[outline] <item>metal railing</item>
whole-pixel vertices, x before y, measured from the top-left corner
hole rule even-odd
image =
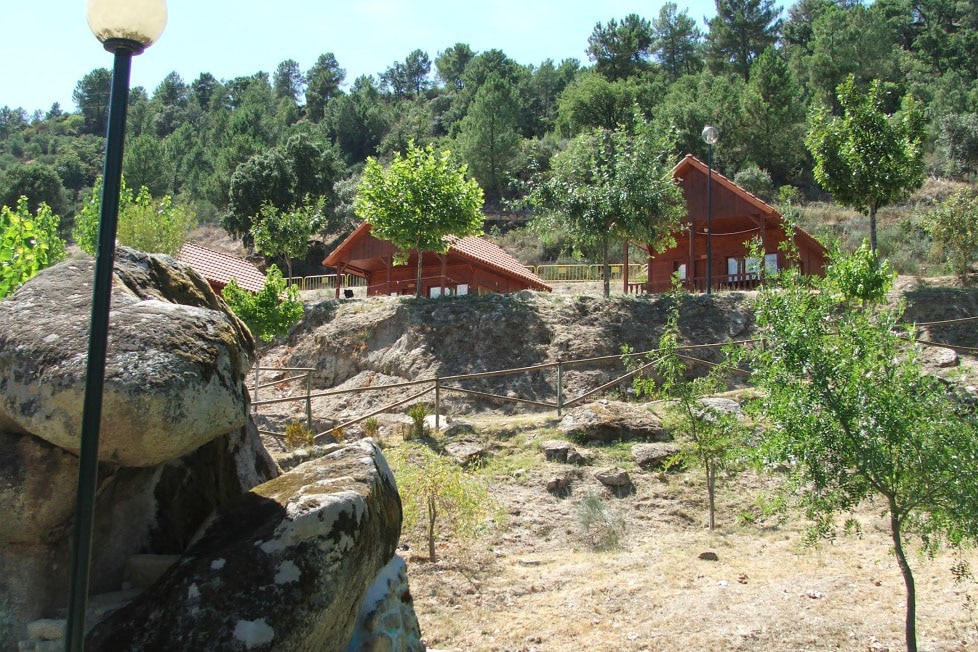
[[[325,275],[320,275],[297,277],[289,277],[286,283],[290,286],[295,285],[299,286],[300,291],[331,290],[335,289],[336,283],[336,274],[327,274]],[[365,279],[361,277],[349,274],[342,274],[342,287],[348,288],[359,287],[366,287],[367,284]]]
[[[546,265],[528,266],[529,270],[545,281],[566,282],[590,282],[603,280],[603,265],[599,264],[544,264]],[[610,265],[611,280],[623,280],[625,265],[620,263]],[[629,276],[638,276],[646,273],[647,266],[633,263],[628,266]]]
[[[256,367],[253,408],[256,413],[259,407],[300,401],[305,401],[308,427],[313,432],[311,405],[312,399],[316,398],[413,388],[421,389],[395,401],[356,417],[333,425],[329,429],[314,435],[314,441],[363,421],[434,393],[435,430],[440,429],[441,401],[443,393],[452,392],[489,400],[513,403],[546,409],[555,409],[559,418],[563,410],[599,393],[609,389],[657,364],[658,359],[651,360],[577,396],[565,397],[564,375],[567,368],[579,365],[615,362],[621,363],[625,358],[652,357],[656,350],[548,363],[526,367],[468,374],[435,377],[382,385],[373,385],[358,388],[312,392],[310,377],[315,368],[260,368],[264,371],[301,372],[297,375],[264,384],[259,384],[258,369]],[[555,398],[553,402],[518,397],[477,390],[460,386],[460,382],[504,376],[542,372],[554,369]],[[305,381],[305,395],[258,400],[258,390],[301,379]],[[729,343],[680,347],[680,350],[715,348],[730,344]],[[711,365],[709,361],[687,356],[682,356],[686,361]],[[262,430],[263,434],[279,435]],[[743,340],[742,344],[753,340]]]

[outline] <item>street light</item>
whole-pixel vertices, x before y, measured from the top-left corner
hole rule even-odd
[[[707,279],[706,294],[711,296],[712,286],[712,274],[713,270],[712,247],[712,151],[713,145],[719,140],[719,130],[715,127],[707,124],[702,131],[702,137],[708,146],[708,185],[707,192],[708,198],[707,231]]]
[[[107,50],[114,54],[114,67],[110,93],[95,267],[80,450],[65,649],[75,651],[83,650],[97,476],[99,441],[112,280],[131,63],[132,56],[139,54],[159,38],[166,24],[167,12],[165,0],[86,0],[86,16],[90,29]]]

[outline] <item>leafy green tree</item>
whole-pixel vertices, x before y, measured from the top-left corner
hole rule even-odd
[[[27,196],[29,210],[36,214],[42,204],[46,204],[57,216],[67,211],[67,200],[60,176],[55,168],[45,163],[35,163],[21,164],[17,163],[0,172],[0,205],[11,207],[16,206],[21,196]]]
[[[565,136],[572,137],[586,130],[598,128],[612,130],[622,123],[629,123],[636,98],[633,87],[624,82],[613,82],[594,72],[584,72],[568,85],[558,100],[558,130]]]
[[[222,289],[222,296],[235,313],[248,327],[252,334],[264,342],[270,342],[276,337],[283,337],[288,334],[289,329],[300,321],[304,313],[304,308],[297,285],[288,286],[277,266],[273,265],[267,270],[264,288],[258,294],[241,289],[233,279]]]
[[[273,89],[275,97],[280,99],[286,98],[290,100],[294,103],[298,103],[301,96],[303,95],[305,86],[305,78],[297,61],[293,59],[287,59],[278,64],[273,77]]]
[[[953,174],[978,171],[978,113],[967,113],[965,114],[949,114],[941,116],[938,121],[939,128],[938,141],[944,151],[946,162],[945,166],[948,173]]]
[[[65,258],[65,244],[58,236],[59,217],[53,213],[47,205],[42,203],[35,212],[31,212],[27,198],[22,196],[17,200],[14,209],[5,204],[0,206],[0,298],[7,297],[39,271]]]
[[[162,196],[173,191],[173,181],[174,173],[165,142],[154,136],[148,135],[142,135],[132,139],[126,146],[124,152],[123,173],[133,187],[147,187],[152,196]]]
[[[315,199],[307,196],[302,204],[283,210],[267,203],[261,207],[259,218],[251,228],[251,232],[256,250],[267,256],[281,256],[285,259],[289,278],[293,277],[292,268],[292,259],[304,257],[308,250],[310,236],[320,229],[324,220],[325,199],[321,196]]]
[[[84,118],[85,133],[102,136],[106,133],[111,75],[110,71],[105,68],[99,68],[88,73],[77,83],[73,93],[73,99]]]
[[[498,519],[500,512],[485,485],[476,475],[466,472],[450,459],[435,452],[423,445],[407,443],[385,454],[390,462],[397,481],[403,508],[405,531],[421,530],[428,545],[430,563],[437,561],[436,542],[447,533],[461,540],[473,539],[480,526],[494,517]]]
[[[517,131],[518,113],[518,103],[511,84],[493,74],[478,91],[466,117],[462,121],[460,135],[460,153],[477,181],[497,199],[502,198],[506,184],[512,173],[512,164],[518,153],[520,138]]]
[[[436,74],[449,91],[461,91],[464,85],[463,76],[468,63],[474,58],[475,54],[469,45],[462,43],[456,43],[455,45],[438,54],[435,60]]]
[[[684,194],[671,175],[673,140],[670,133],[659,135],[636,113],[631,124],[612,130],[591,130],[575,138],[565,150],[551,160],[552,171],[532,189],[530,202],[542,211],[534,219],[538,229],[566,228],[579,246],[597,246],[603,255],[603,296],[610,296],[610,277],[609,254],[612,239],[638,240],[662,250],[674,241],[672,236],[685,212]]]
[[[806,161],[804,146],[805,124],[805,108],[800,98],[801,92],[787,63],[778,51],[771,47],[764,51],[753,65],[750,78],[742,98],[742,114],[749,117],[744,124],[746,155],[748,159],[771,174],[775,185],[781,185],[787,182],[790,175]]]
[[[765,343],[748,354],[755,384],[764,391],[757,407],[766,426],[757,449],[763,462],[783,464],[790,476],[788,490],[800,501],[815,524],[813,534],[831,535],[836,516],[853,512],[862,502],[882,500],[895,556],[906,587],[905,639],[908,652],[916,652],[916,595],[914,579],[905,546],[917,534],[930,551],[945,539],[955,544],[978,535],[978,431],[974,415],[951,397],[937,378],[925,375],[919,363],[911,329],[900,326],[900,309],[871,303],[859,307],[840,287],[832,265],[825,280],[801,277],[795,269],[783,272],[779,283],[766,285],[758,295],[755,316]]]
[[[340,94],[340,86],[345,78],[347,72],[340,67],[333,53],[329,52],[321,55],[310,69],[306,72],[306,109],[308,117],[314,122],[320,122],[325,116],[326,106],[329,101]]]
[[[905,98],[902,113],[891,117],[883,111],[889,88],[877,79],[864,94],[856,88],[855,79],[851,75],[838,88],[837,96],[843,111],[842,117],[832,116],[826,108],[818,109],[812,114],[806,144],[815,161],[814,175],[819,184],[840,203],[868,215],[870,224],[870,245],[873,252],[877,250],[876,215],[878,208],[904,197],[923,184],[923,148],[924,127],[918,103],[911,97]]]
[[[587,53],[590,59],[595,62],[595,70],[611,81],[621,80],[635,75],[646,69],[651,54],[653,42],[652,26],[649,21],[635,14],[629,14],[620,23],[614,19],[610,20],[606,26],[597,22],[588,41]]]
[[[370,224],[374,237],[394,243],[403,262],[412,250],[418,253],[416,292],[420,298],[422,291],[422,252],[427,251],[443,253],[448,250],[447,236],[470,236],[482,233],[483,192],[474,179],[467,178],[467,167],[454,164],[448,149],[437,155],[431,145],[420,148],[411,143],[403,156],[398,152],[386,168],[373,158],[368,158],[354,201],[355,213]]]
[[[970,266],[978,257],[978,193],[969,189],[959,191],[925,214],[923,222],[924,228],[943,249],[952,272],[958,276],[964,286],[968,286]]]
[[[681,303],[684,293],[678,284],[669,297],[669,311],[666,325],[659,341],[659,347],[646,358],[647,362],[653,363],[658,379],[641,374],[634,376],[633,385],[637,395],[669,400],[674,403],[675,410],[664,422],[675,433],[681,452],[673,459],[674,463],[701,467],[705,474],[707,493],[709,530],[715,529],[715,502],[717,482],[726,474],[735,472],[742,466],[745,458],[744,431],[736,414],[721,411],[704,400],[710,396],[726,389],[723,367],[714,367],[709,374],[688,379],[688,366],[679,353],[679,320]],[[634,366],[634,358],[627,358],[625,363]],[[623,353],[629,353],[628,347],[623,347]]]
[[[166,195],[159,199],[153,198],[148,189],[143,185],[137,194],[127,186],[124,177],[121,182],[116,243],[143,251],[157,253],[175,254],[186,241],[191,231],[197,224],[196,216],[185,206],[174,205],[171,197]],[[73,236],[79,247],[93,256],[97,250],[102,181],[99,177],[90,196],[77,216]]]
[[[677,13],[678,8],[676,2],[667,2],[662,5],[658,18],[652,20],[653,45],[652,49],[656,59],[667,72],[671,80],[675,81],[684,75],[696,73],[702,68],[702,34],[693,19],[688,16],[688,11]]]
[[[709,30],[706,36],[708,60],[714,72],[721,72],[729,67],[746,81],[749,77],[751,67],[755,59],[766,49],[777,41],[782,22],[779,17],[780,9],[774,5],[774,0],[715,0],[717,15],[709,21]]]
[[[356,79],[349,93],[336,98],[329,104],[328,117],[329,130],[346,162],[351,165],[365,160],[369,156],[375,156],[388,128],[388,124],[380,102],[380,93],[369,76],[362,76]]]
[[[430,85],[429,75],[431,68],[431,63],[427,54],[421,50],[414,50],[409,54],[404,63],[396,62],[379,76],[381,83],[395,98],[405,98],[410,96],[419,97]]]
[[[566,59],[556,66],[550,58],[541,63],[539,67],[530,67],[530,74],[525,83],[525,92],[526,100],[522,110],[524,116],[531,116],[532,120],[529,132],[533,137],[542,138],[548,133],[553,131],[557,119],[558,101],[565,88],[576,78],[580,70],[580,62],[575,59]]]

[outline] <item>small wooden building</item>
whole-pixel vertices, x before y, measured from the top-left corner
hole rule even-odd
[[[207,281],[218,295],[230,280],[234,279],[240,288],[255,293],[259,292],[264,288],[266,277],[259,269],[246,260],[207,248],[190,242],[184,244],[176,255],[176,259],[186,263]]]
[[[687,214],[683,230],[675,234],[676,246],[656,255],[648,244],[638,244],[648,257],[648,274],[645,283],[631,283],[625,278],[625,291],[632,293],[657,293],[670,290],[673,274],[677,273],[690,291],[705,291],[709,277],[714,289],[748,290],[756,288],[762,281],[765,274],[781,269],[791,262],[785,254],[786,235],[782,216],[776,209],[714,170],[711,175],[707,164],[688,154],[673,170],[673,175],[682,186],[686,199]],[[796,226],[792,235],[802,272],[809,275],[823,275],[827,259],[827,250],[808,233]],[[749,257],[749,242],[760,238],[764,254],[763,260]],[[708,274],[708,239],[712,250],[712,273]],[[712,205],[708,202],[707,185],[712,189]]]
[[[449,244],[448,253],[422,252],[422,296],[432,297],[458,294],[508,293],[526,289],[549,292],[553,289],[505,251],[483,238],[469,237],[460,238],[449,236],[446,240]],[[418,253],[413,251],[404,265],[395,265],[393,260],[396,249],[392,243],[373,237],[369,223],[364,222],[323,260],[323,265],[334,268],[337,273],[336,296],[340,297],[341,279],[345,273],[366,279],[368,296],[416,295]]]

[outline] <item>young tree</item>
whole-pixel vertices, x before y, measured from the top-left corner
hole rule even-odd
[[[952,272],[958,276],[964,286],[968,286],[971,263],[978,257],[978,193],[967,188],[956,193],[944,201],[941,205],[925,214],[923,222],[924,228],[939,245],[943,248]]]
[[[275,337],[287,335],[290,328],[301,320],[304,312],[304,307],[299,294],[298,286],[286,287],[286,282],[277,266],[273,265],[268,268],[264,289],[255,294],[241,289],[233,279],[222,290],[222,296],[235,313],[248,327],[252,334],[264,342],[271,342]]]
[[[498,514],[498,510],[486,487],[477,476],[467,473],[449,458],[438,454],[425,445],[405,444],[387,454],[397,481],[403,507],[405,531],[423,530],[428,547],[430,563],[437,561],[435,543],[447,532],[462,540],[473,538],[479,526]]]
[[[267,256],[281,256],[285,259],[289,278],[293,277],[292,268],[292,259],[304,257],[309,248],[309,236],[318,231],[324,220],[325,199],[321,197],[314,199],[307,196],[301,204],[282,211],[269,203],[264,204],[259,213],[259,218],[251,228],[251,234],[254,240],[255,249]]]
[[[483,192],[475,180],[466,178],[467,166],[457,166],[452,160],[450,152],[446,150],[436,155],[432,145],[420,149],[411,142],[404,156],[397,152],[387,168],[372,158],[368,158],[354,201],[355,213],[370,224],[374,236],[391,242],[398,248],[400,261],[405,261],[411,251],[416,251],[418,258],[416,292],[420,298],[422,290],[422,255],[424,251],[443,253],[448,250],[447,235],[462,237],[481,234],[483,221]]]
[[[196,216],[185,206],[174,205],[170,196],[165,194],[160,200],[153,197],[144,185],[137,194],[127,186],[124,177],[121,183],[117,235],[118,244],[153,253],[175,254],[186,241],[190,232],[197,224]],[[99,177],[89,198],[76,218],[75,227],[72,235],[80,248],[93,256],[97,247],[102,183]]]
[[[869,215],[870,245],[873,252],[877,250],[876,215],[878,208],[903,198],[922,185],[924,168],[922,142],[924,135],[923,116],[915,100],[909,96],[904,98],[902,113],[892,117],[883,111],[889,88],[876,79],[865,94],[856,89],[855,78],[851,75],[837,88],[837,96],[843,111],[843,117],[832,116],[826,108],[817,109],[810,118],[810,129],[805,142],[815,161],[814,175],[818,183],[840,203]]]
[[[657,350],[649,354],[648,361],[654,362],[659,381],[641,374],[635,376],[633,384],[637,396],[643,395],[674,400],[676,412],[666,422],[677,436],[681,449],[675,461],[701,467],[705,474],[707,490],[709,530],[715,529],[715,501],[717,481],[723,473],[733,471],[744,459],[743,429],[736,414],[723,412],[702,400],[725,389],[722,367],[714,367],[708,375],[687,379],[688,364],[680,357],[678,344],[680,303],[684,294],[678,284],[669,297],[669,315]],[[630,357],[625,364],[635,365]]]
[[[552,171],[531,191],[530,202],[543,211],[535,219],[536,227],[542,229],[565,228],[580,246],[599,246],[603,259],[603,295],[610,296],[609,246],[613,238],[635,240],[650,243],[660,249],[668,246],[685,210],[683,192],[671,176],[672,137],[654,134],[650,125],[636,113],[631,126],[620,126],[614,130],[592,130],[581,135],[551,161]]]
[[[18,199],[14,208],[0,204],[0,299],[10,295],[39,271],[65,258],[65,244],[58,236],[59,217],[53,213],[47,205],[42,203],[35,212],[31,213],[27,198],[22,196]]]
[[[841,289],[874,286],[880,268],[873,264],[846,265],[836,258],[824,280],[806,279],[794,270],[784,271],[780,283],[766,285],[759,294],[755,315],[765,343],[745,356],[753,369],[753,381],[764,393],[758,407],[766,427],[757,450],[766,463],[783,463],[792,481],[788,486],[815,522],[815,533],[830,533],[837,515],[850,513],[859,505],[875,498],[884,502],[894,554],[906,587],[905,638],[908,652],[916,652],[916,591],[905,547],[913,533],[932,549],[945,538],[954,544],[978,535],[978,430],[973,413],[955,400],[936,378],[925,375],[917,360],[912,331],[900,325],[900,309],[862,301]],[[860,269],[870,277],[863,284],[840,276]],[[861,256],[876,259],[867,249]]]

